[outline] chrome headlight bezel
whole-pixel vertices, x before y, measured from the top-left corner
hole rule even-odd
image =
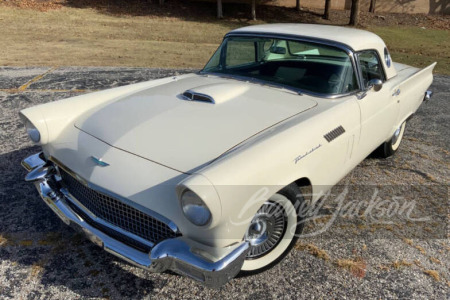
[[[34,143],[39,143],[41,140],[41,135],[38,129],[28,120],[27,120],[25,124],[25,126],[29,139]]]
[[[192,223],[197,226],[204,226],[208,225],[211,221],[212,217],[211,211],[205,203],[196,193],[189,189],[185,189],[182,193],[180,200],[183,213],[188,220]]]

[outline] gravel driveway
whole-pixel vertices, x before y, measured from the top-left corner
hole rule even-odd
[[[40,199],[34,188],[22,180],[26,172],[20,166],[21,159],[39,150],[28,141],[18,115],[19,109],[92,91],[187,72],[170,70],[125,68],[20,68],[0,67],[0,233],[0,298],[57,299],[92,298],[191,298],[208,299],[212,298],[241,299],[289,298],[300,299],[359,298],[448,299],[450,287],[450,269],[448,229],[449,138],[450,126],[448,100],[450,96],[450,77],[436,76],[432,88],[435,93],[431,103],[422,105],[415,117],[409,122],[401,148],[393,157],[385,160],[374,157],[368,158],[340,182],[342,186],[356,184],[381,187],[406,185],[417,191],[423,189],[422,209],[434,214],[434,223],[428,223],[418,235],[416,227],[373,224],[363,216],[358,220],[340,218],[327,233],[302,239],[287,258],[273,268],[261,274],[236,278],[218,290],[209,289],[186,278],[172,273],[152,274],[130,265],[106,253],[63,224]],[[313,232],[320,222],[308,224],[308,232]],[[326,212],[333,209],[332,205],[322,207]],[[331,218],[325,214],[322,224]]]

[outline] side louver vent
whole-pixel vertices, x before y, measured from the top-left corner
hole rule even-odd
[[[185,98],[185,100],[212,103],[214,104],[215,102],[213,98],[211,96],[194,92],[189,90],[188,90],[183,93],[183,98]]]
[[[324,135],[324,138],[329,142],[330,142],[335,139],[339,136],[345,133],[345,129],[341,126],[340,126],[336,128]]]

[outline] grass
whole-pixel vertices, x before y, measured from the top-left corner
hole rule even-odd
[[[358,257],[359,258],[349,259],[339,259],[336,261],[336,265],[341,268],[346,269],[351,272],[351,273],[357,277],[362,278],[365,276],[367,268],[367,264],[366,263],[363,259]]]
[[[407,267],[412,266],[412,263],[409,262],[405,260],[396,260],[396,261],[392,263],[392,266],[396,269],[398,269],[402,267]]]
[[[47,261],[46,259],[42,259],[32,264],[30,272],[30,276],[31,278],[35,278],[39,276],[39,275],[43,273],[46,263],[47,265]]]
[[[46,236],[42,239],[38,241],[38,245],[43,246],[59,246],[62,241],[60,233],[53,232],[49,232],[51,233],[46,234]]]
[[[413,241],[411,239],[403,238],[403,241],[407,244],[411,246],[413,245]]]
[[[438,272],[434,270],[425,270],[424,273],[429,276],[436,280],[436,281],[440,281],[440,276]]]
[[[19,243],[20,246],[29,247],[33,245],[33,241],[31,240],[21,240]]]
[[[325,250],[321,249],[315,245],[311,243],[307,244],[301,243],[297,243],[295,246],[296,249],[300,251],[306,251],[310,254],[318,258],[326,261],[330,260],[330,258],[328,254]]]
[[[434,257],[430,257],[430,261],[437,264],[441,264],[441,261],[438,259]]]
[[[234,26],[220,22],[212,23],[185,21],[171,18],[129,17],[119,17],[99,13],[91,9],[82,9],[66,8],[45,12],[5,7],[0,8],[0,34],[2,41],[2,46],[0,50],[0,65],[27,66],[45,65],[60,66],[117,66],[199,68],[203,66],[218,46],[224,34]]]
[[[379,35],[385,42],[388,46],[392,55],[394,61],[403,63],[419,67],[425,67],[436,61],[438,62],[435,71],[442,74],[450,75],[450,32],[445,30],[440,30],[424,29],[416,27],[376,27],[372,31]]]
[[[0,246],[3,246],[7,244],[8,242],[8,240],[5,236],[1,235],[0,236]]]
[[[420,251],[421,254],[426,255],[426,252],[424,248],[418,245],[416,245],[415,248]]]
[[[201,68],[218,46],[224,34],[230,30],[253,22],[241,22],[237,20],[221,20],[193,21],[193,19],[162,16],[118,16],[102,13],[90,8],[81,9],[68,7],[44,12],[2,6],[0,10],[0,33],[2,44],[0,51],[0,65],[15,66],[124,66],[174,68]],[[370,28],[385,40],[395,61],[423,67],[437,60],[436,72],[450,75],[450,35],[448,31],[395,26],[397,27],[376,27]]]

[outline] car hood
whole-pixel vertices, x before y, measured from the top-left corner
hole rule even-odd
[[[245,140],[282,121],[317,105],[310,97],[299,95],[289,91],[261,85],[213,76],[193,75],[179,78],[167,83],[116,99],[87,112],[75,121],[76,127],[114,147],[177,170],[188,173],[204,165]],[[183,94],[188,90],[199,97],[198,101],[189,101]]]

